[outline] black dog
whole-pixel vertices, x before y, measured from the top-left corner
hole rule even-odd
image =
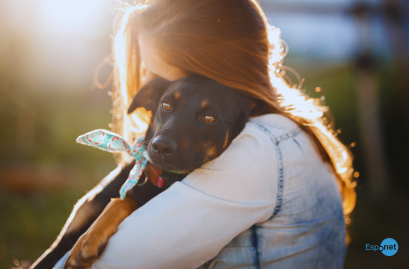
[[[256,101],[252,98],[241,95],[229,88],[208,78],[198,75],[191,75],[172,82],[157,78],[146,85],[139,90],[129,108],[128,113],[132,113],[138,106],[152,111],[151,122],[146,133],[144,143],[151,161],[151,166],[161,169],[161,177],[165,180],[164,187],[158,187],[151,178],[151,173],[146,169],[139,182],[144,182],[145,176],[149,178],[144,185],[135,187],[128,192],[125,200],[114,199],[117,204],[112,204],[111,198],[117,198],[121,186],[127,178],[134,162],[119,167],[109,175],[95,188],[79,201],[59,236],[52,246],[35,263],[31,268],[51,268],[68,250],[72,249],[71,256],[67,259],[66,268],[87,268],[100,255],[108,239],[113,233],[104,233],[108,229],[113,229],[112,225],[117,225],[136,208],[141,206],[175,182],[184,178],[188,172],[221,155],[237,135],[242,131],[249,116],[256,105]],[[118,222],[110,221],[118,216]],[[86,244],[88,249],[82,248]]]

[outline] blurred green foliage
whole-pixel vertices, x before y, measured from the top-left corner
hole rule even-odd
[[[0,193],[0,268],[10,268],[13,264],[13,259],[24,259],[32,262],[42,254],[51,244],[56,238],[68,217],[71,210],[78,199],[85,191],[71,190],[69,191],[59,190],[57,191],[45,191],[41,193],[31,194],[25,196],[14,192],[2,191]]]
[[[70,92],[52,91],[35,94],[10,87],[3,87],[0,92],[2,98],[0,104],[0,121],[4,127],[0,129],[2,153],[0,157],[0,161],[3,165],[29,162],[37,165],[42,163],[72,165],[82,168],[89,168],[89,165],[112,159],[109,154],[89,149],[74,142],[79,135],[98,128],[108,129],[108,123],[112,120],[109,112],[111,105],[111,101],[105,90],[96,90],[71,93]],[[29,145],[24,144],[26,140],[33,140]],[[25,126],[31,126],[28,130]],[[24,149],[19,145],[25,145]]]

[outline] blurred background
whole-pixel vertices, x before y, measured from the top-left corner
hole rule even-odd
[[[99,70],[99,83],[104,85],[112,70],[112,66],[103,60],[110,54],[114,16],[118,3],[113,0],[0,0],[0,268],[10,268],[23,259],[34,262],[53,242],[77,201],[116,166],[112,154],[76,144],[76,136],[98,128],[109,129],[111,102],[111,84],[100,90],[93,82],[94,71]],[[358,180],[358,202],[349,222],[352,240],[347,252],[345,268],[409,268],[409,175],[407,171],[409,158],[409,0],[260,0],[271,24],[282,29],[282,38],[288,43],[289,53],[284,64],[296,70],[305,81],[303,87],[310,96],[321,98],[332,110],[340,138],[345,144],[350,145],[355,156],[355,176]],[[393,238],[399,243],[399,250],[395,256],[387,257],[380,252],[366,251],[365,244],[379,245],[385,238]]]

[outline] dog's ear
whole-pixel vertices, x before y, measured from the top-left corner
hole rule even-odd
[[[170,82],[166,80],[159,78],[155,78],[147,84],[142,87],[137,93],[128,109],[128,114],[132,113],[136,109],[143,106],[147,110],[152,110],[152,115],[156,114],[156,111],[159,105],[160,100],[162,96],[169,86]]]
[[[237,94],[235,99],[235,103],[239,105],[237,106],[240,108],[235,116],[235,123],[232,132],[232,136],[231,136],[233,139],[244,129],[245,125],[249,118],[252,112],[256,107],[257,105],[257,101],[253,98],[248,96],[240,95],[242,94]]]

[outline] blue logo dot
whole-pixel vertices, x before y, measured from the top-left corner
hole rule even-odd
[[[381,244],[382,253],[387,256],[391,256],[395,255],[398,250],[398,244],[394,239],[390,238],[387,238],[383,240]]]

